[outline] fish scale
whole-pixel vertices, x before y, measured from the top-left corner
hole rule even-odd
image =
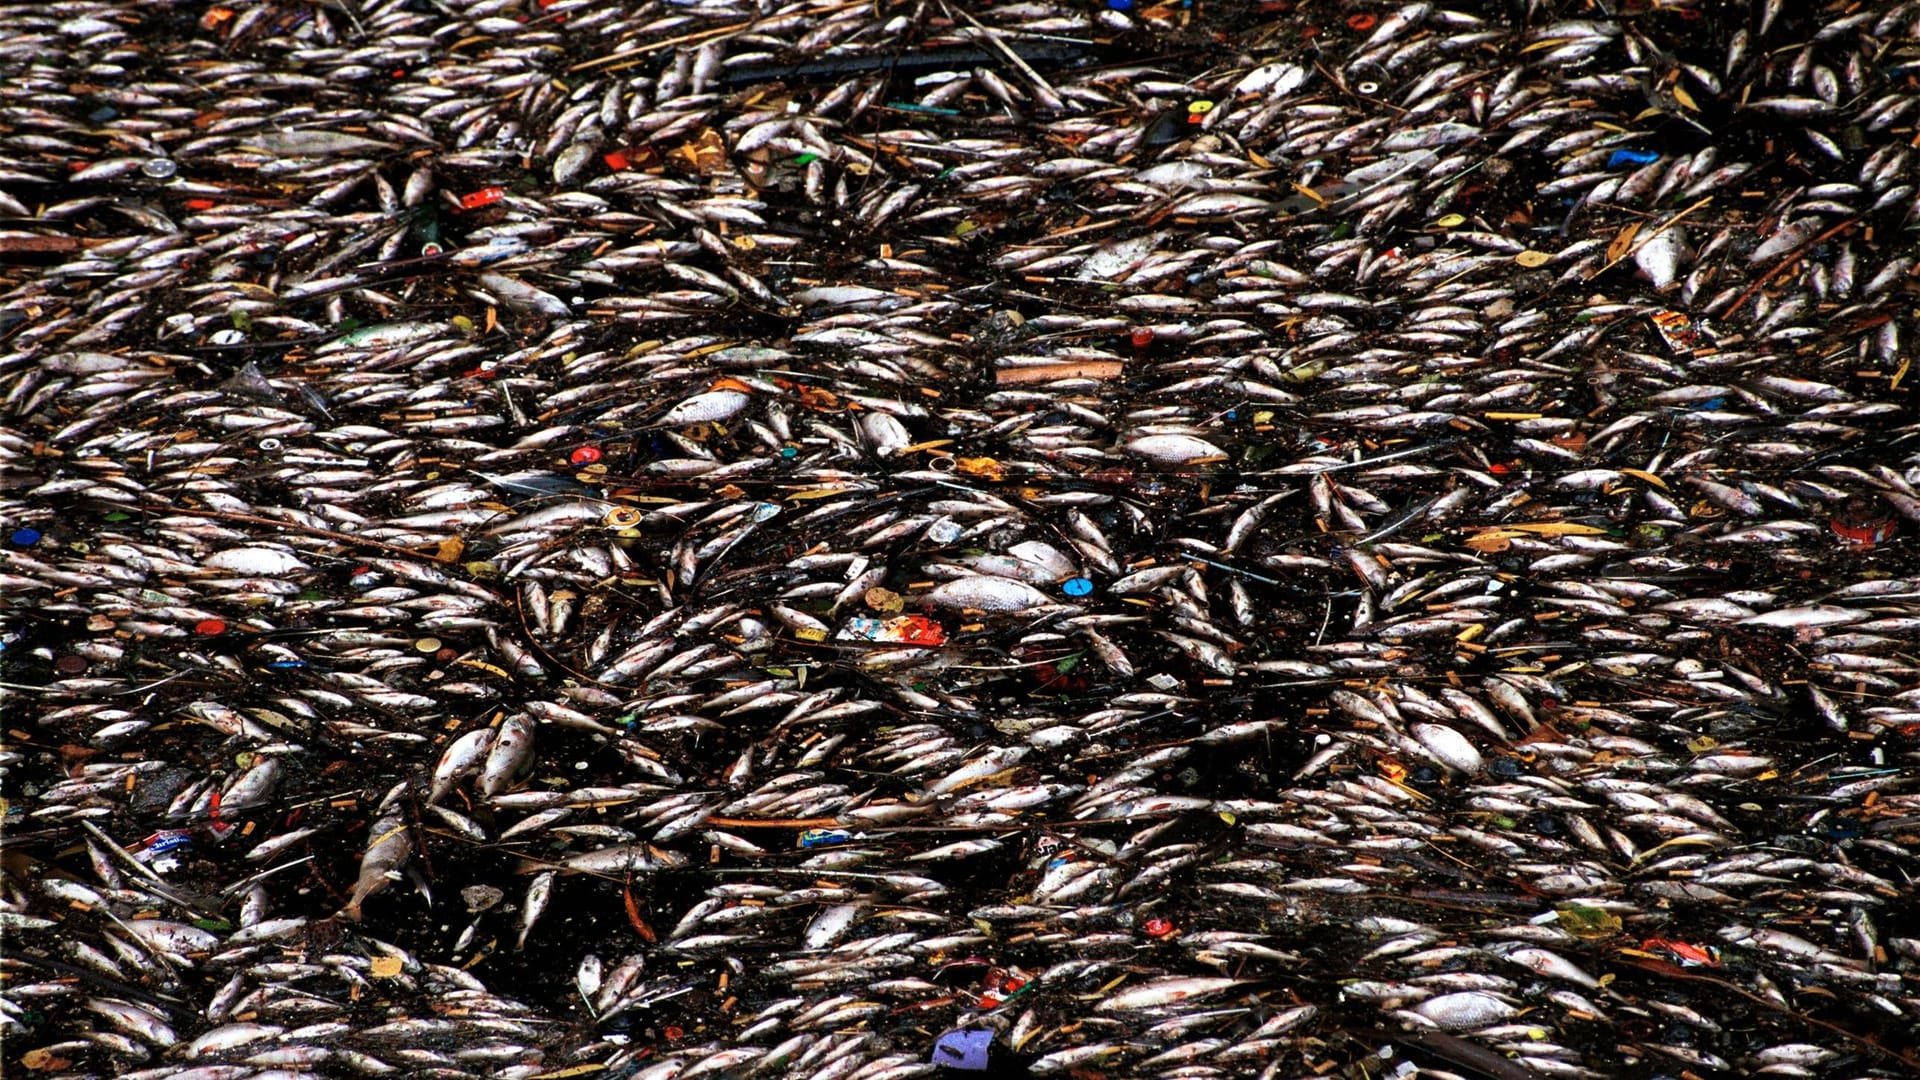
[[[1910,415],[1913,60],[1920,4],[1450,8],[1013,3],[985,6],[555,0],[156,7],[80,0],[0,10],[0,441],[18,478],[0,488],[7,970],[0,1030],[28,1069],[95,1075],[759,1076],[902,1080],[971,1061],[939,1033],[987,1033],[994,1067],[1039,1074],[1378,1076],[1382,1061],[1486,1075],[1911,1075],[1920,944],[1912,923],[1915,699],[1920,464]]]

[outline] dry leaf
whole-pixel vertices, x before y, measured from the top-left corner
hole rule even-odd
[[[832,392],[821,388],[795,384],[793,390],[803,407],[815,411],[838,411],[842,408],[839,398]]]
[[[1483,553],[1497,553],[1507,551],[1511,546],[1511,541],[1516,534],[1500,530],[1492,530],[1469,537],[1464,544],[1471,549]]]
[[[1630,223],[1621,230],[1609,245],[1606,252],[1607,260],[1611,262],[1617,262],[1625,258],[1641,226],[1640,222],[1636,221]]]
[[[676,148],[667,155],[668,160],[675,165],[682,165],[702,175],[709,175],[727,170],[729,166],[724,140],[719,133],[710,128],[702,128],[693,138]]]
[[[370,967],[370,974],[377,978],[392,978],[401,974],[405,963],[398,957],[388,956],[382,956],[372,959]]]
[[[65,1069],[71,1064],[70,1059],[56,1057],[47,1048],[34,1048],[24,1053],[20,1059],[21,1064],[30,1070],[41,1071]]]
[[[1003,479],[1005,472],[1005,467],[995,459],[988,457],[977,457],[975,458],[956,458],[955,463],[955,471],[961,474],[995,480]]]
[[[433,558],[438,562],[451,564],[458,561],[464,552],[465,544],[461,537],[455,536],[439,542]]]

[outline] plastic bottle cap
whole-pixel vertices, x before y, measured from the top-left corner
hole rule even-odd
[[[54,665],[57,672],[63,675],[73,676],[84,673],[90,665],[86,659],[80,656],[71,654],[59,657]]]
[[[199,621],[195,626],[195,632],[203,636],[217,636],[225,632],[227,625],[223,620],[215,619],[207,619]]]
[[[1062,590],[1065,594],[1076,597],[1090,594],[1094,587],[1092,582],[1084,577],[1073,577],[1063,583]]]
[[[1215,103],[1210,100],[1206,100],[1202,99],[1191,102],[1187,107],[1189,113],[1198,115],[1208,113],[1215,107]]]
[[[570,456],[571,463],[577,466],[587,465],[600,461],[602,453],[597,447],[589,446],[583,446],[574,450]]]
[[[21,528],[14,531],[10,538],[13,543],[20,546],[31,546],[37,544],[42,538],[42,533],[36,529],[28,528]]]
[[[165,179],[174,176],[178,170],[176,163],[166,158],[153,158],[143,162],[141,169],[142,173],[151,179]]]
[[[414,648],[421,653],[435,653],[440,650],[442,643],[438,638],[430,637],[424,637],[414,642]]]

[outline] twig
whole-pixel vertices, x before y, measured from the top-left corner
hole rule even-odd
[[[1814,1017],[1803,1011],[1782,1005],[1762,995],[1749,991],[1730,980],[1706,974],[1691,972],[1675,965],[1655,960],[1643,960],[1632,957],[1621,957],[1619,963],[1642,969],[1663,978],[1702,982],[1716,986],[1739,996],[1776,1014],[1824,1029],[1870,1051],[1895,1058],[1920,1074],[1920,1058],[1884,1045],[1867,1036],[1856,1033],[1837,1024]]]
[[[574,73],[645,56],[663,50],[747,30],[756,25],[759,20],[749,20],[666,39],[637,49],[611,54],[575,64],[567,68],[568,73]],[[621,67],[610,67],[609,71],[618,71]]]
[[[712,817],[707,819],[702,823],[724,828],[822,828],[843,827],[843,823],[837,818],[829,817],[794,819],[747,819]]]
[[[1283,584],[1279,580],[1265,576],[1189,553],[1181,553],[1179,558],[1185,561],[1195,561],[1251,579],[1264,583],[1274,585]]]
[[[1060,110],[1064,105],[1057,92],[1039,73],[1004,42],[997,32],[981,23],[970,13],[962,9],[956,9],[942,3],[950,15],[956,13],[977,30],[977,37],[1003,56],[1009,63],[1027,79],[1039,97],[1041,106],[1050,110]]]
[[[1393,1037],[1399,1041],[1417,1047],[1454,1064],[1475,1070],[1496,1080],[1541,1080],[1543,1074],[1458,1037],[1437,1030],[1408,1032]]]
[[[111,855],[128,866],[148,882],[149,891],[202,918],[209,917],[209,913],[177,894],[148,866],[123,848],[118,842],[90,821],[82,819],[79,823],[82,829],[100,841]]]
[[[1589,276],[1588,280],[1594,280],[1617,264],[1635,255],[1642,249],[1696,210],[1700,209],[1713,202],[1715,196],[1709,195],[1682,210],[1627,251],[1605,264]]]
[[[1052,363],[1040,365],[998,368],[995,372],[996,385],[1020,385],[1072,378],[1103,380],[1119,377],[1124,371],[1124,363],[1116,361],[1084,361],[1069,363]]]
[[[339,532],[270,517],[201,508],[188,510],[172,506],[136,504],[130,508],[150,513],[168,513],[185,514],[291,530],[332,540],[343,545],[375,548],[419,560],[435,561],[432,557],[417,550]]]
[[[1856,216],[1833,227],[1794,249],[1773,269],[1756,279],[1721,313],[1728,314],[1738,310],[1757,291],[1764,286],[1774,277],[1796,262],[1801,253],[1821,243],[1842,231],[1858,223],[1860,219]]]
[[[622,62],[630,60],[637,62],[639,58],[667,49],[748,31],[761,24],[764,19],[754,19],[666,39],[628,51],[614,53],[572,65],[566,70],[571,73],[607,66],[607,71],[616,71],[630,65]],[[811,11],[808,15],[819,16],[865,6],[869,0],[854,0],[832,7]]]
[[[109,989],[119,996],[146,1002],[177,1017],[191,1017],[196,1013],[181,999],[117,980],[95,971],[42,956],[35,956],[32,962],[36,965]]]

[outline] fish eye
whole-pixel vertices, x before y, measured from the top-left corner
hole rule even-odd
[[[1369,95],[1375,94],[1381,89],[1381,84],[1376,81],[1369,80],[1356,84],[1356,89],[1359,93]]]

